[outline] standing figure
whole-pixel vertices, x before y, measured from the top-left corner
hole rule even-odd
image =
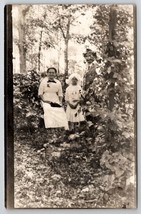
[[[62,106],[62,98],[63,96],[61,82],[55,78],[57,71],[54,67],[52,67],[47,70],[47,77],[44,78],[41,82],[39,87],[38,94],[40,96],[42,105],[44,112],[44,118],[45,128],[65,128],[66,131],[68,128],[68,123],[67,119],[66,114]]]
[[[72,74],[71,74],[67,82],[69,86],[67,87],[65,96],[65,100],[67,104],[66,112],[68,121],[69,123],[70,129],[73,129],[81,123],[79,122],[81,122],[85,120],[81,106],[80,102],[81,100],[82,91],[81,84],[81,78],[79,74],[75,73],[74,73]]]

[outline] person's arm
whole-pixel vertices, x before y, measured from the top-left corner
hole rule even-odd
[[[65,101],[66,105],[69,104],[69,99],[68,88],[66,88],[65,97]]]
[[[43,95],[44,93],[44,80],[42,80],[39,86],[38,93],[38,95],[43,102],[45,102],[49,103],[49,102],[45,100]]]
[[[63,95],[61,83],[59,82],[58,81],[59,87],[58,92],[58,96],[60,104],[62,104]]]
[[[62,98],[64,97],[60,96],[59,97],[59,101],[61,105],[62,103]]]
[[[66,105],[68,105],[73,109],[75,109],[77,106],[77,102],[74,106],[69,100],[69,87],[66,89],[65,98]]]
[[[39,95],[40,98],[43,102],[50,103],[52,102],[48,101],[45,100],[43,95]]]

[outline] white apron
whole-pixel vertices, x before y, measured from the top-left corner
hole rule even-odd
[[[44,112],[44,118],[45,128],[59,128],[64,127],[66,131],[67,129],[68,131],[68,123],[65,111],[64,111],[63,107],[57,108],[59,107],[51,107],[51,105],[47,103],[42,102],[42,104]]]
[[[48,128],[59,128],[64,127],[67,131],[68,127],[68,123],[65,111],[64,111],[63,107],[57,108],[59,107],[53,107],[48,103],[42,102],[42,106],[44,111],[44,119],[45,127]],[[54,82],[48,82],[48,78],[44,78],[40,84],[39,89],[38,95],[43,95],[44,100],[51,102],[58,103],[59,105],[59,96],[63,96],[62,91],[61,82],[55,79]]]
[[[76,123],[74,122],[80,122],[85,120],[82,110],[83,109],[79,109],[81,108],[79,104],[76,109],[72,109],[68,104],[67,107],[66,112],[68,121]]]
[[[81,87],[78,85],[75,86],[71,85],[66,89],[66,91],[65,100],[72,104],[73,105],[74,105],[78,102],[76,101],[74,100],[80,100],[82,91]],[[66,112],[68,121],[73,122],[80,122],[85,120],[81,107],[78,103],[78,107],[77,105],[76,109],[72,109],[69,105],[68,103],[67,106]]]

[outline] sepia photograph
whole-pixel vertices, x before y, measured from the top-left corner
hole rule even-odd
[[[136,23],[135,6],[130,4],[38,4],[15,5],[11,6],[12,38],[13,97],[13,99],[14,179],[14,208],[114,208],[136,208],[137,201],[136,194],[136,178],[137,174],[136,167],[136,151],[137,147],[136,142]]]

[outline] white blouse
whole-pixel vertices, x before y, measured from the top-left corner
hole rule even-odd
[[[68,101],[73,104],[74,103],[78,101],[79,100],[80,100],[82,92],[82,89],[80,85],[71,85],[67,87],[65,96],[65,100]]]
[[[54,78],[54,82],[48,82],[48,78],[46,76],[41,82],[39,87],[38,94],[39,96],[43,95],[43,99],[47,101],[49,101],[59,103],[59,97],[62,96],[63,96],[61,82],[59,80],[55,79]]]

